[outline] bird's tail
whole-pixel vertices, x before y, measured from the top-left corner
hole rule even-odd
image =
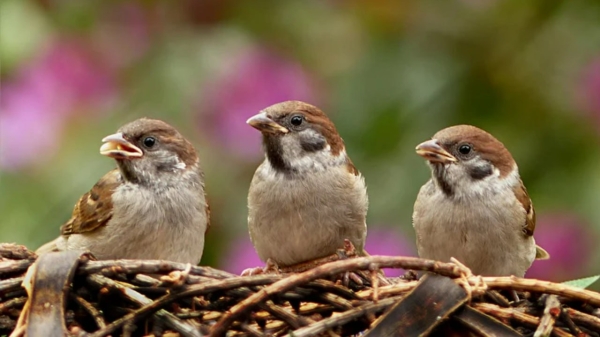
[[[544,249],[541,247],[537,245],[536,246],[536,254],[535,258],[538,260],[546,260],[550,258],[550,254]]]

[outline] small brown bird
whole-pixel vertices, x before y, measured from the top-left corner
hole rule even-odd
[[[118,168],[105,174],[89,192],[83,195],[75,206],[70,220],[61,227],[61,236],[38,249],[38,254],[50,251],[89,250],[97,259],[158,259],[197,264],[202,257],[205,233],[209,225],[209,210],[204,191],[204,180],[195,148],[177,130],[163,121],[143,118],[122,126],[115,134],[104,137],[100,153],[116,160]]]
[[[266,158],[256,171],[250,186],[248,200],[249,213],[248,220],[250,237],[262,261],[270,260],[283,267],[292,265],[335,254],[338,248],[343,248],[345,238],[349,240],[360,254],[363,249],[367,232],[366,223],[368,200],[364,179],[352,163],[345,150],[344,144],[334,125],[320,109],[307,103],[296,101],[288,101],[268,107],[248,120],[248,124],[261,131]]]
[[[468,125],[459,125],[444,129],[435,134],[432,139],[417,145],[416,152],[427,160],[432,172],[432,178],[421,188],[414,206],[413,223],[416,232],[418,253],[423,258],[446,261],[453,257],[468,266],[474,274],[492,276],[506,276],[511,275],[522,277],[535,259],[548,259],[548,253],[536,244],[533,235],[535,227],[535,214],[533,206],[518,172],[517,164],[505,146],[490,134],[476,127]]]

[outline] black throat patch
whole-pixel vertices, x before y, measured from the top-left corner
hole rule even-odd
[[[126,182],[136,183],[137,184],[141,183],[141,182],[138,176],[132,166],[132,162],[128,160],[118,159],[117,162],[118,167],[121,174],[123,178]]]
[[[283,148],[280,141],[280,136],[270,135],[263,135],[263,143],[266,153],[267,158],[274,169],[280,172],[287,173],[291,172],[292,168],[284,161],[283,156]]]
[[[452,186],[446,181],[444,176],[445,166],[441,164],[433,164],[433,176],[436,181],[438,185],[446,196],[453,196],[454,192]]]

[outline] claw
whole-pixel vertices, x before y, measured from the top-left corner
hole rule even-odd
[[[269,260],[268,258],[264,267],[260,267],[248,268],[242,271],[241,276],[248,276],[264,274],[279,274],[281,273],[279,268],[277,264],[273,260],[269,258]]]
[[[170,275],[161,276],[160,279],[162,283],[174,285],[172,286],[177,287],[183,286],[186,282],[191,271],[192,266],[189,262],[186,267],[183,271],[174,271],[170,273],[168,274]]]

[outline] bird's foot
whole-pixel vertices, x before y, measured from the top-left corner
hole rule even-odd
[[[164,275],[160,277],[160,281],[164,284],[168,284],[174,287],[179,287],[185,285],[190,273],[193,264],[188,263],[183,271],[174,271],[168,274],[169,275]]]
[[[241,276],[248,276],[264,274],[279,274],[281,273],[280,269],[277,264],[273,260],[269,258],[269,260],[268,258],[264,267],[260,267],[248,268],[242,271]]]

